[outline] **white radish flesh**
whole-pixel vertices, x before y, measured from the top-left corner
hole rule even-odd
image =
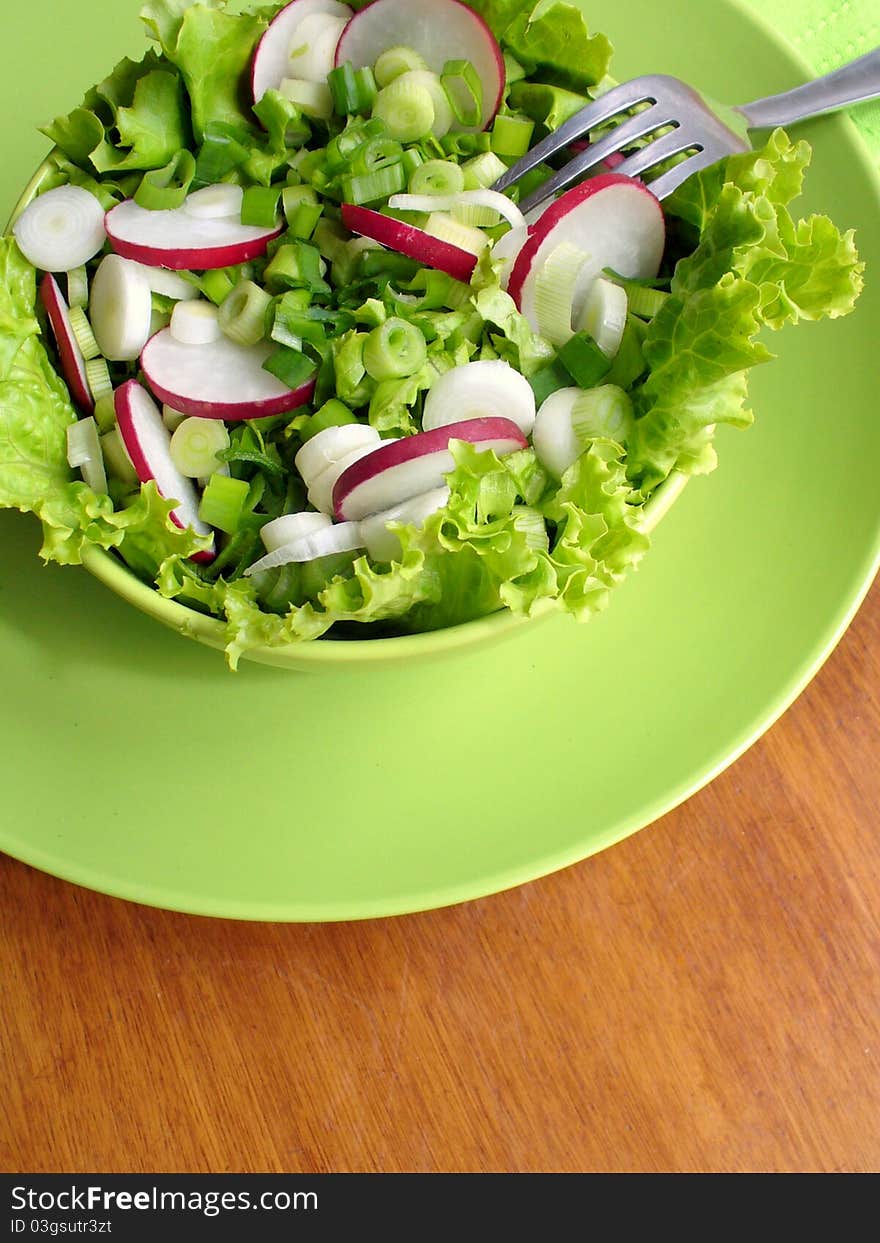
[[[234,421],[265,417],[288,412],[306,404],[314,390],[314,378],[293,391],[262,367],[274,347],[265,342],[252,346],[242,346],[225,338],[200,346],[184,345],[174,339],[169,328],[152,337],[142,352],[141,365],[150,388],[159,400],[188,415]]]
[[[576,331],[588,333],[607,357],[612,358],[618,353],[626,326],[628,303],[626,291],[620,286],[601,277],[595,281],[586,298],[581,316],[575,325]]]
[[[328,13],[312,13],[302,20],[296,30],[288,57],[288,76],[326,85],[327,77],[334,67],[336,49],[341,35],[349,19]]]
[[[352,423],[326,428],[308,440],[297,453],[294,460],[295,466],[307,488],[328,468],[359,448],[378,447],[381,442],[380,434],[370,425]]]
[[[566,388],[557,391],[547,398],[538,411],[532,435],[532,442],[538,461],[556,478],[561,479],[565,472],[583,454],[584,448],[572,427],[572,416],[575,404],[583,394],[583,390],[576,388]]]
[[[192,528],[199,535],[211,535],[211,529],[198,517],[199,499],[192,481],[184,477],[174,466],[170,453],[170,435],[164,424],[159,410],[145,389],[135,381],[129,381],[117,390],[115,399],[118,427],[124,446],[141,483],[153,481],[163,498],[178,502],[171,514],[173,522],[182,529]]]
[[[206,345],[221,339],[222,333],[219,323],[218,310],[215,305],[203,300],[177,302],[171,316],[170,331],[175,340],[185,345]]]
[[[218,183],[203,188],[188,195],[183,205],[184,212],[196,219],[219,219],[240,218],[243,199],[243,190],[241,186],[228,183]]]
[[[19,216],[13,227],[13,233],[24,256],[35,267],[47,272],[68,272],[84,265],[100,251],[106,240],[103,207],[93,195],[81,187],[66,185],[48,191],[31,202]]]
[[[152,316],[152,296],[148,280],[140,267],[117,255],[108,255],[101,262],[93,280],[89,307],[92,328],[103,357],[113,361],[133,361],[137,358],[150,336]]]
[[[359,522],[345,522],[317,530],[272,552],[249,567],[245,572],[247,576],[295,563],[305,563],[325,557],[359,550],[364,547]]]
[[[464,420],[489,417],[507,418],[513,421],[526,436],[530,435],[535,422],[536,408],[534,392],[524,376],[504,360],[484,360],[467,363],[442,374],[434,383],[426,396],[423,415],[423,430],[428,431]]]
[[[479,451],[492,450],[500,457],[526,447],[528,442],[516,425],[508,419],[491,418],[465,421],[384,444],[377,450],[348,468],[338,480],[333,493],[334,513],[339,520],[359,520],[392,507],[423,493],[443,486],[446,476],[455,469],[455,459],[449,445],[452,440],[468,441]]]
[[[583,305],[595,279],[608,267],[624,277],[644,279],[656,276],[662,259],[665,242],[665,225],[661,205],[648,188],[638,181],[616,174],[605,174],[588,180],[568,191],[543,212],[539,220],[531,227],[529,239],[519,252],[509,280],[509,292],[533,327],[537,328],[535,298],[538,279],[551,255],[564,243],[587,253],[588,258],[581,268],[573,304],[573,321],[577,322],[583,312]]]
[[[447,505],[450,494],[449,486],[444,486],[423,494],[383,512],[369,516],[361,524],[361,532],[368,555],[375,561],[390,562],[398,559],[403,551],[397,531],[390,529],[392,524],[422,528],[429,517]]]
[[[146,210],[132,200],[126,200],[107,213],[105,224],[108,237],[117,254],[149,266],[162,267],[176,271],[202,271],[236,265],[263,256],[270,240],[282,233],[281,223],[271,229],[243,225],[235,218],[210,219],[196,218],[187,211],[185,206],[170,210]]]
[[[67,453],[69,466],[80,470],[83,480],[96,493],[103,494],[107,493],[107,481],[97,425],[93,417],[89,416],[67,427]]]
[[[430,69],[439,75],[449,60],[470,60],[483,87],[482,114],[478,129],[485,128],[494,117],[501,103],[506,77],[503,55],[494,36],[484,21],[471,9],[455,0],[375,0],[352,18],[343,32],[336,53],[336,65],[351,61],[356,69],[374,65],[382,53],[395,46],[403,45],[420,53]]]
[[[74,402],[82,410],[90,414],[94,407],[94,399],[87,373],[86,362],[78,344],[70,322],[67,304],[54,277],[50,274],[46,274],[40,284],[40,298],[45,309],[57,346],[61,371]]]
[[[265,548],[270,553],[333,525],[332,521],[326,514],[305,512],[284,515],[266,524],[261,531],[261,538]]]
[[[292,76],[290,54],[300,45],[298,34],[303,22],[308,18],[319,14],[328,16],[347,23],[353,13],[349,7],[334,0],[294,0],[275,16],[259,42],[252,61],[251,80],[252,97],[255,103],[262,99],[268,89],[277,89],[283,79]],[[306,76],[297,71],[297,76]]]

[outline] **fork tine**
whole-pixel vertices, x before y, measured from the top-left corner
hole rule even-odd
[[[648,183],[648,187],[655,196],[661,200],[665,199],[686,180],[696,173],[718,162],[726,153],[705,148]]]
[[[670,158],[695,147],[703,150],[703,144],[693,132],[678,126],[675,130],[656,139],[634,153],[620,164],[614,171],[627,176],[635,177]]]
[[[613,131],[573,159],[518,205],[521,211],[526,214],[569,186],[609,156],[634,141],[671,122],[668,111],[656,104],[615,127]]]
[[[599,125],[621,112],[646,101],[654,101],[656,90],[650,77],[636,79],[613,88],[582,109],[539,143],[524,157],[510,168],[494,185],[493,189],[502,192],[540,164],[587,134]]]

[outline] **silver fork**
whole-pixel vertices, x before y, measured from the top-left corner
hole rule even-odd
[[[609,158],[658,130],[675,127],[627,157],[614,171],[634,178],[677,156],[688,153],[685,159],[649,182],[652,192],[662,200],[690,176],[730,154],[751,150],[746,131],[788,124],[831,112],[880,96],[880,47],[834,72],[789,91],[737,107],[725,108],[708,103],[697,91],[679,79],[664,75],[646,75],[616,86],[574,115],[507,171],[492,188],[503,192],[541,163],[590,133],[593,129],[639,106],[643,110],[620,121],[614,129],[584,150],[519,204],[524,214],[533,211]]]

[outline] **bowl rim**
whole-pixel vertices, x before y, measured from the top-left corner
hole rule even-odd
[[[249,648],[240,655],[254,662],[298,671],[325,666],[344,667],[436,655],[468,648],[513,633],[523,626],[558,612],[557,602],[548,600],[531,615],[517,615],[506,609],[444,629],[390,637],[335,640],[327,637],[275,646],[263,645]],[[82,550],[82,563],[89,573],[126,602],[171,629],[210,648],[224,652],[228,642],[226,623],[161,595],[129,569],[119,557],[94,545],[85,545]],[[639,530],[650,535],[682,493],[690,478],[674,470],[644,506]],[[54,170],[53,157],[59,149],[53,146],[22,191],[4,229],[8,235],[19,215],[37,194],[45,180]]]

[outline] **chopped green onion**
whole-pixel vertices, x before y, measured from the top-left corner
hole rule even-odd
[[[83,266],[71,270],[67,274],[67,300],[69,308],[84,308],[88,305],[89,289],[87,269]]]
[[[502,222],[499,213],[493,208],[464,201],[453,205],[451,212],[454,219],[462,224],[478,228],[495,228]]]
[[[350,171],[355,175],[366,175],[402,162],[403,149],[399,143],[387,137],[371,139],[360,146],[356,151],[352,159]]]
[[[107,362],[103,357],[97,357],[86,362],[85,367],[87,381],[94,400],[97,401],[106,394],[112,392],[113,387]]]
[[[372,248],[364,249],[359,255],[356,266],[356,275],[363,279],[383,278],[387,277],[391,280],[404,282],[412,280],[421,267],[418,262],[396,252],[385,249],[377,245]]]
[[[297,169],[304,182],[312,183],[314,179],[320,176],[325,176],[325,170],[332,171],[327,160],[327,149],[319,148],[307,152],[298,164]]]
[[[636,317],[629,315],[618,352],[613,361],[612,367],[607,377],[608,382],[627,390],[649,369],[642,348],[647,329],[646,325]]]
[[[536,404],[539,408],[548,397],[559,390],[571,387],[572,378],[569,372],[557,359],[534,373],[528,379],[535,395]]]
[[[84,482],[96,493],[107,494],[107,479],[99,440],[97,424],[93,417],[87,416],[67,426],[67,460],[72,469],[79,469]]]
[[[308,241],[312,238],[315,228],[322,217],[324,208],[321,204],[314,204],[302,202],[288,219],[288,225],[289,233],[295,238]]]
[[[492,132],[492,150],[500,156],[517,160],[528,152],[534,129],[534,122],[524,117],[499,115],[495,119]]]
[[[254,106],[254,112],[270,136],[270,151],[263,158],[263,167],[269,166],[273,170],[286,161],[285,154],[292,148],[301,147],[311,138],[311,128],[299,105],[276,89],[269,89]],[[272,173],[267,177],[256,177],[263,185],[267,185]],[[252,155],[259,156],[259,149]],[[269,158],[273,153],[276,159]]]
[[[281,191],[282,205],[286,220],[289,224],[292,216],[302,204],[312,205],[319,205],[319,197],[312,186],[300,184],[288,184]]]
[[[572,320],[574,296],[581,270],[589,258],[584,251],[564,241],[548,257],[538,275],[535,286],[535,313],[539,333],[557,347],[564,345],[574,334]]]
[[[402,158],[402,163],[408,180],[411,178],[415,171],[425,163],[425,158],[421,152],[417,147],[409,147],[404,150]]]
[[[349,170],[356,151],[365,143],[375,138],[388,137],[388,131],[384,122],[378,119],[350,122],[344,131],[329,142],[325,152],[325,163],[327,171],[333,175]]]
[[[249,147],[250,140],[245,132],[223,122],[209,121],[205,127],[204,139],[196,160],[195,180],[202,185],[211,185],[219,183],[248,160],[250,152]]]
[[[459,159],[489,152],[491,148],[491,137],[487,132],[481,131],[477,133],[457,131],[445,134],[440,140],[440,146],[445,156]]]
[[[440,78],[456,120],[458,124],[467,127],[479,127],[482,116],[482,85],[473,64],[467,60],[451,60],[446,63]]]
[[[138,476],[126,449],[118,428],[115,427],[100,437],[100,444],[107,472],[121,482],[127,485],[138,485],[139,481]]]
[[[464,172],[458,164],[445,160],[429,160],[416,169],[409,180],[408,190],[410,194],[423,195],[441,195],[446,196],[458,194],[464,189]]]
[[[231,535],[238,531],[248,498],[249,486],[247,481],[236,479],[220,473],[212,473],[204,490],[199,509],[199,518],[208,525]]]
[[[364,114],[370,111],[378,93],[376,80],[372,69],[368,67],[355,70],[351,62],[347,62],[330,72],[327,78],[327,84],[331,93],[334,111],[340,116]]]
[[[314,232],[312,240],[322,257],[332,262],[345,253],[345,245],[351,236],[339,224],[324,217],[319,223]]]
[[[183,420],[172,435],[169,448],[172,461],[182,475],[194,479],[207,477],[220,468],[220,462],[217,455],[230,447],[230,438],[224,422],[219,419],[190,417]]]
[[[642,319],[651,320],[662,310],[666,302],[671,295],[664,291],[632,283],[621,283],[627,294],[629,310],[632,314]]]
[[[435,121],[435,106],[431,95],[425,86],[409,81],[405,77],[396,79],[380,91],[373,107],[373,116],[384,121],[392,137],[402,142],[414,142],[429,134]]]
[[[367,334],[353,332],[341,341],[334,357],[334,365],[337,395],[353,408],[362,405],[368,399],[371,390],[365,382],[367,376],[363,355]]]
[[[293,78],[284,78],[281,83],[279,89],[284,98],[295,104],[302,114],[308,118],[326,121],[332,116],[334,108],[333,99],[330,88],[326,83],[309,81]]]
[[[241,224],[269,229],[274,228],[277,224],[279,203],[281,195],[281,188],[276,186],[251,186],[244,190],[241,213]]]
[[[462,166],[464,178],[464,184],[466,189],[490,188],[507,170],[507,166],[492,150],[478,155],[469,160]]]
[[[397,46],[388,49],[380,55],[375,65],[375,79],[380,87],[384,87],[405,73],[414,70],[425,70],[429,67],[421,54],[417,51],[406,46]]]
[[[326,330],[323,322],[310,316],[308,307],[301,305],[300,294],[309,292],[302,290],[291,290],[275,302],[273,325],[270,334],[272,340],[289,348],[301,351],[304,341],[319,348],[326,340]]]
[[[267,311],[271,303],[271,296],[251,280],[242,280],[237,284],[220,305],[218,319],[222,331],[231,340],[243,346],[256,345],[265,335]]]
[[[607,375],[611,368],[611,361],[589,334],[581,331],[570,338],[559,351],[558,359],[567,370],[578,386],[585,389],[591,388],[596,385]]]
[[[489,247],[489,239],[477,229],[461,224],[451,216],[442,212],[436,211],[431,213],[424,227],[424,231],[435,237],[476,255],[480,255]]]
[[[162,420],[169,432],[173,433],[188,416],[182,412],[175,409],[166,403],[162,409]]]
[[[454,310],[462,309],[472,296],[471,287],[436,269],[421,268],[405,288],[408,294],[419,295],[412,304],[419,311],[429,311],[447,308]]]
[[[85,311],[80,307],[71,307],[69,313],[69,323],[78,346],[83,356],[86,361],[97,358],[101,353]]]
[[[263,364],[263,369],[273,375],[289,388],[295,390],[305,383],[315,372],[315,363],[304,354],[284,346],[278,346]]]
[[[200,284],[202,291],[208,299],[218,306],[223,302],[235,286],[235,281],[230,275],[228,269],[213,269],[205,272],[200,279]]]
[[[337,287],[349,286],[354,279],[363,257],[368,252],[381,250],[380,244],[366,237],[355,237],[345,243],[334,260],[331,271],[331,277]]]
[[[401,318],[391,318],[370,333],[364,345],[363,360],[366,371],[373,379],[380,381],[404,378],[413,374],[423,367],[427,358],[427,346],[423,334],[411,324]]]
[[[508,52],[504,50],[503,55],[505,70],[506,83],[508,87],[521,80],[527,76],[524,67]]]
[[[191,152],[185,149],[180,151],[161,169],[146,171],[134,196],[135,201],[140,207],[150,210],[168,210],[175,209],[183,205],[196,174],[196,162]]]
[[[354,205],[361,205],[381,202],[404,189],[406,184],[406,176],[401,163],[397,163],[368,174],[343,177],[342,182],[344,201]]]
[[[304,443],[323,431],[330,427],[354,424],[359,422],[349,408],[343,403],[337,399],[331,399],[322,406],[306,423],[300,430],[300,437]]]
[[[264,271],[264,281],[268,289],[276,293],[288,289],[304,288],[313,293],[330,293],[330,287],[323,278],[323,262],[318,248],[303,241],[299,240],[280,246],[275,255]]]
[[[611,383],[582,393],[574,402],[571,418],[572,428],[579,443],[586,449],[594,438],[609,439],[625,447],[634,427],[634,416],[632,402],[626,392]]]
[[[93,414],[99,429],[102,433],[110,431],[116,424],[115,397],[112,391],[104,394],[95,402]]]

